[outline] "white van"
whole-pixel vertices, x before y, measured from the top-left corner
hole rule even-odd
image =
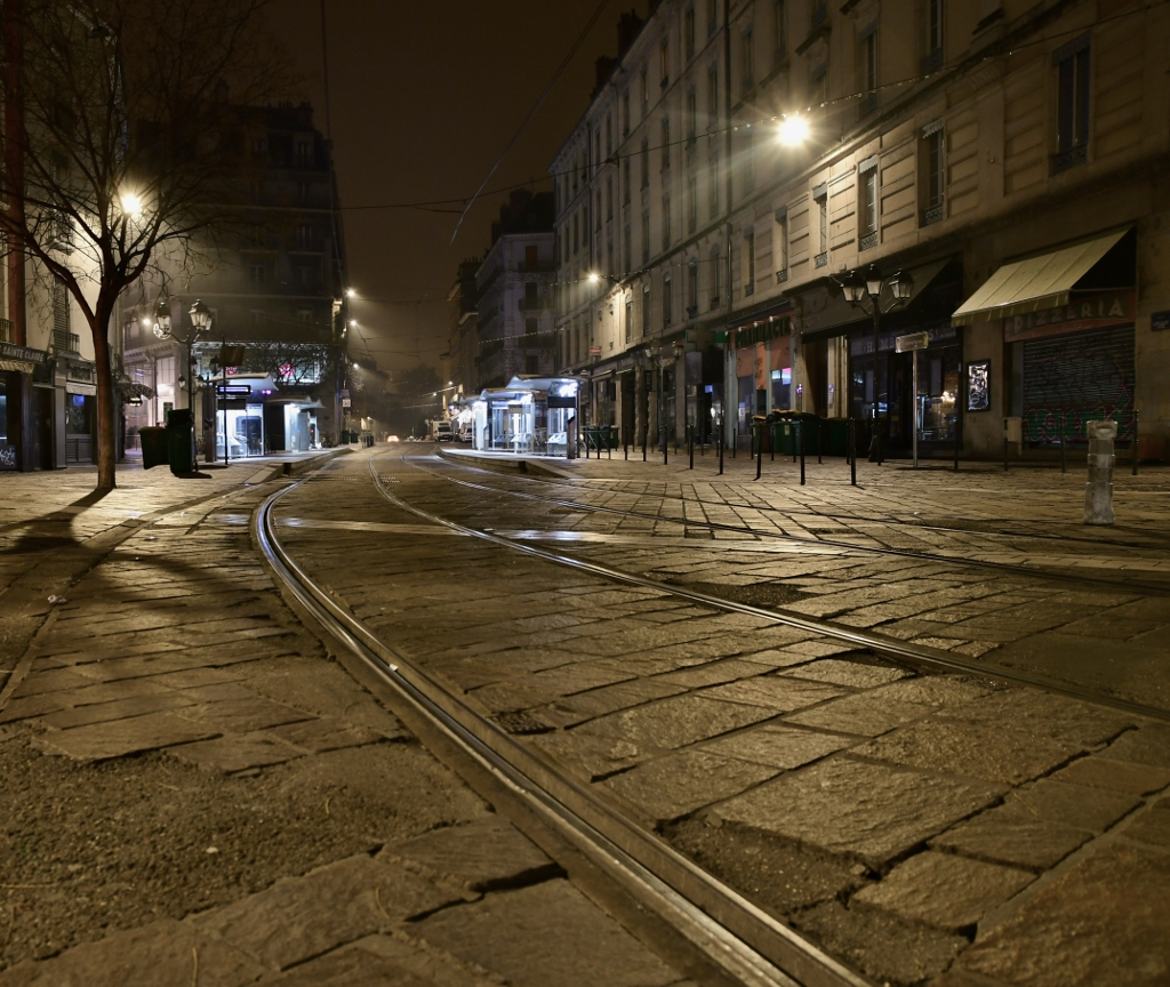
[[[441,442],[449,442],[454,440],[454,435],[450,423],[446,421],[437,421],[432,423],[431,428],[431,437],[432,441]]]

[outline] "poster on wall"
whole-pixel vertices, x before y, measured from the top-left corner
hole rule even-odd
[[[990,360],[981,360],[967,363],[966,368],[967,393],[966,404],[966,412],[972,412],[988,411],[990,407]]]

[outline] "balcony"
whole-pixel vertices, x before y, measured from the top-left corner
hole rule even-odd
[[[4,318],[0,318],[0,342],[12,342],[12,322],[8,319]]]
[[[57,353],[72,354],[79,354],[80,350],[80,338],[78,334],[58,330],[53,331],[52,342],[53,348]]]

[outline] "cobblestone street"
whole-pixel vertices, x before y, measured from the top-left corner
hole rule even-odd
[[[1078,524],[1078,477],[1047,470],[944,472],[868,466],[857,489],[822,466],[802,489],[779,466],[755,482],[742,458],[718,479],[710,467],[601,460],[572,464],[570,480],[477,472],[376,451],[344,456],[281,500],[276,522],[286,547],[362,622],[528,747],[867,979],[898,984],[1158,984],[1170,976],[1164,905],[1170,882],[1170,725],[1127,710],[971,672],[925,674],[809,630],[671,595],[671,585],[853,627],[1115,698],[1168,708],[1165,472],[1118,479],[1118,526],[1093,530]],[[711,977],[588,889],[552,845],[530,839],[421,746],[402,718],[357,684],[285,605],[249,539],[249,514],[281,482],[239,465],[200,487],[140,471],[98,504],[80,504],[89,476],[22,476],[35,518],[6,501],[7,680],[0,695],[0,752],[6,779],[0,983],[678,983]],[[623,586],[431,525],[380,497],[369,478],[369,461],[405,502],[525,545],[548,546],[655,582]]]

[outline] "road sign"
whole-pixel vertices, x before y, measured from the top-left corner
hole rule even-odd
[[[251,394],[251,386],[248,384],[221,384],[217,385],[216,390],[219,395],[224,396],[246,396]]]
[[[926,349],[929,344],[929,333],[925,331],[921,331],[896,337],[895,342],[895,349],[897,353],[911,352]]]

